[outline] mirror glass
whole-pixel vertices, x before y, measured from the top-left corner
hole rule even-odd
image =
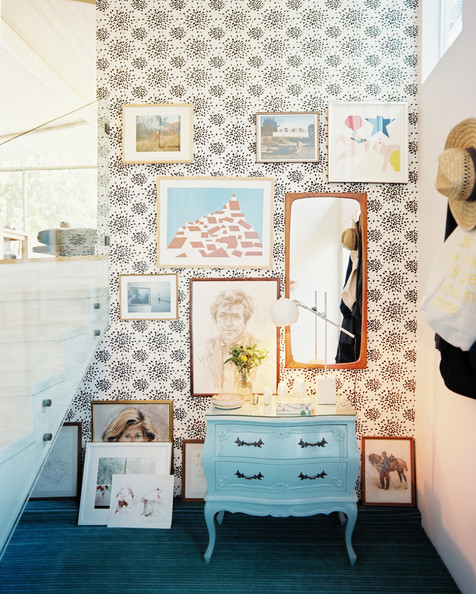
[[[286,267],[285,296],[327,315],[328,321],[299,306],[299,319],[294,325],[286,327],[286,367],[309,368],[366,368],[367,256],[367,219],[366,194],[348,193],[290,193],[285,195],[285,239]],[[353,334],[354,338],[343,332],[342,328]]]

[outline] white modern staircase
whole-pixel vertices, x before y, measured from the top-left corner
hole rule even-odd
[[[5,548],[54,441],[108,322],[108,259],[104,257],[90,257],[47,260],[25,260],[13,263],[0,263],[0,557]]]

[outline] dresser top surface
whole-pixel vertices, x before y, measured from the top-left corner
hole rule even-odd
[[[274,418],[272,419],[282,418],[295,419],[333,417],[355,417],[355,411],[351,405],[346,401],[341,401],[334,405],[327,405],[317,404],[312,400],[311,415],[302,416],[298,414],[277,414],[277,405],[276,396],[274,395],[269,405],[265,405],[263,401],[263,397],[261,394],[258,404],[255,405],[250,402],[246,401],[241,407],[233,409],[224,409],[211,405],[206,412],[206,416],[210,418],[221,416],[259,418]]]

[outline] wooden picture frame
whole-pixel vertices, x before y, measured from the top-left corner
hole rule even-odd
[[[93,401],[91,405],[92,409],[92,442],[103,442],[110,443],[114,442],[131,443],[131,437],[125,433],[126,427],[135,427],[140,424],[143,442],[173,442],[173,400],[132,400],[130,401]]]
[[[328,132],[329,136],[329,182],[408,183],[408,104],[404,102],[383,103],[375,102],[366,103],[348,102],[329,102]]]
[[[108,519],[112,488],[112,476],[118,474],[133,474],[170,475],[172,459],[172,443],[86,443],[86,450],[78,521],[78,525],[107,525]]]
[[[193,161],[193,104],[132,104],[123,106],[122,123],[123,142],[122,147],[122,160],[124,164],[147,163],[189,163]]]
[[[239,267],[270,268],[272,263],[273,233],[273,195],[274,179],[264,177],[252,178],[160,176],[157,179],[157,251],[157,266],[185,267],[189,266],[208,267]]]
[[[73,499],[79,497],[81,484],[82,427],[82,422],[65,422],[61,428],[33,489],[30,499]]]
[[[120,320],[178,320],[178,279],[176,273],[167,273],[165,274],[150,274],[142,275],[136,274],[119,276],[119,288]]]
[[[181,495],[182,501],[203,501],[206,493],[206,481],[201,460],[204,444],[204,439],[184,439],[182,442],[182,491]]]
[[[415,506],[415,498],[414,437],[362,437],[362,468],[361,472],[362,480],[362,505],[383,506],[387,505],[396,506]],[[383,463],[383,455],[387,459]]]
[[[240,344],[267,349],[268,355],[261,365],[252,371],[250,377],[254,392],[263,393],[264,387],[269,386],[274,394],[279,380],[279,330],[271,319],[270,310],[273,304],[279,297],[280,278],[190,278],[190,325],[191,347],[191,376],[192,396],[205,396],[220,393],[236,393],[239,379],[235,364],[230,361],[225,368],[224,362],[230,353],[223,348],[223,343]]]
[[[256,116],[256,162],[319,162],[319,114],[310,112],[277,112],[273,113],[259,112]]]

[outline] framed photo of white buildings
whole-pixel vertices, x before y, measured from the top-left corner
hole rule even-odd
[[[256,113],[256,162],[319,162],[319,113],[303,112],[283,112],[281,113]]]

